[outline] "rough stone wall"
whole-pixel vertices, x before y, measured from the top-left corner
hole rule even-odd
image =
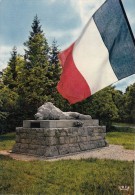
[[[13,148],[12,152],[26,154],[40,156],[48,157],[52,157],[74,153],[78,153],[79,152],[93,149],[106,146],[105,136],[106,134],[106,128],[102,126],[88,126],[84,127],[79,127],[57,128],[28,128],[20,127],[16,128],[16,143]]]

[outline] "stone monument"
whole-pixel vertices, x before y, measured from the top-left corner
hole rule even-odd
[[[99,126],[99,121],[96,119],[92,119],[90,115],[85,115],[75,112],[62,112],[59,108],[55,107],[52,103],[48,102],[43,105],[39,107],[37,112],[35,115],[36,120],[23,120],[23,127],[16,127],[16,142],[13,148],[12,152],[17,153],[38,156],[42,156],[47,158],[50,157],[56,157],[76,153],[106,146],[105,136],[106,134],[106,130],[105,126]]]

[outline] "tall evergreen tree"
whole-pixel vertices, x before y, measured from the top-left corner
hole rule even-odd
[[[63,110],[65,110],[65,112],[68,107],[69,109],[69,105],[68,103],[58,92],[56,88],[58,82],[59,82],[62,69],[61,66],[59,62],[58,55],[60,50],[59,49],[57,43],[58,42],[54,39],[50,48],[49,56],[49,60],[48,77],[50,81],[51,85],[51,86],[49,90],[50,90],[50,94],[52,94],[51,97],[52,95],[52,100],[54,104]]]
[[[11,53],[11,57],[10,59],[7,67],[3,73],[3,76],[2,76],[4,84],[10,88],[11,89],[15,88],[17,84],[16,82],[17,78],[17,72],[16,68],[18,63],[17,57],[18,59],[17,49],[14,45],[12,52]]]
[[[40,22],[37,16],[37,14],[34,18],[31,28],[32,28],[32,32],[31,30],[29,38],[24,44],[27,48],[26,50],[25,48],[25,56],[26,64],[25,62],[26,68],[27,69],[31,69],[38,66],[38,67],[43,68],[47,67],[48,62],[48,55],[49,47],[47,41],[41,28]]]
[[[49,57],[49,61],[48,74],[47,74],[49,79],[52,81],[52,87],[53,91],[55,90],[58,80],[59,82],[61,72],[61,68],[58,57],[59,51],[57,44],[58,43],[54,40],[51,47],[50,48]]]
[[[59,61],[58,57],[59,51],[57,44],[57,41],[54,39],[52,43],[52,45],[50,49],[50,53],[49,58],[50,64],[54,64],[56,67],[58,65],[59,67]]]
[[[48,68],[49,64],[48,57],[49,46],[48,45],[47,40],[41,28],[40,22],[37,16],[35,16],[31,27],[32,29],[30,33],[30,35],[28,39],[24,44],[26,48],[25,51],[25,60],[24,67],[22,73],[21,75],[20,73],[20,80],[19,89],[20,101],[21,109],[25,108],[26,111],[27,109],[27,115],[25,115],[25,118],[32,118],[38,107],[44,103],[46,101],[51,101],[51,96],[49,92],[51,92],[49,90],[51,86],[51,82],[48,77]]]

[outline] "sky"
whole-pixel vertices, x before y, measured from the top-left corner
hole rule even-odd
[[[31,25],[36,14],[40,20],[41,25],[50,46],[55,38],[60,49],[62,50],[69,46],[73,42],[77,39],[85,25],[94,12],[100,7],[105,0],[0,0],[0,70],[6,67],[8,61],[11,55],[12,47],[16,46],[19,54],[24,54],[24,47],[23,43],[28,40],[29,33],[31,30]],[[123,4],[125,8],[134,36],[135,36],[135,0],[122,0]],[[124,92],[124,91],[127,86],[135,82],[135,74],[131,76],[116,83],[116,88]]]

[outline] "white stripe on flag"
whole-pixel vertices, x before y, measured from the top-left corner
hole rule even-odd
[[[93,19],[94,18],[91,18],[85,28],[81,35],[75,43],[73,51],[73,56],[74,62],[77,68],[87,82],[90,88],[92,94],[117,81],[119,81],[118,80],[110,64],[109,59],[109,54],[107,49],[103,41],[95,23]]]

